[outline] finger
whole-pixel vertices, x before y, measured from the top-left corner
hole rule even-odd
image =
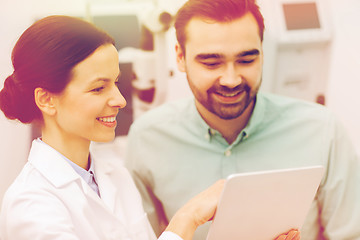
[[[281,235],[274,240],[285,240],[286,239],[286,235]]]
[[[297,237],[299,232],[296,230],[291,230],[287,235],[286,239],[284,240],[295,240]]]
[[[199,225],[201,225],[206,222],[213,218],[216,210],[217,206],[225,181],[224,179],[218,181],[214,184],[202,192],[197,195],[186,203],[182,208],[182,212],[186,212],[195,217],[194,222]]]
[[[294,239],[295,240],[300,240],[301,239],[300,232],[298,231]]]
[[[291,231],[289,231],[285,239],[286,240],[293,240],[294,232],[292,229]]]

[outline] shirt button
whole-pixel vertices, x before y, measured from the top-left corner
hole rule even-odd
[[[224,152],[225,156],[229,157],[231,155],[231,151],[232,150],[228,149]]]
[[[216,133],[216,130],[212,129],[210,129],[210,134],[213,135]]]
[[[243,138],[246,139],[249,137],[249,134],[245,132],[243,132]]]

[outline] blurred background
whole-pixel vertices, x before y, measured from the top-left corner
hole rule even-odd
[[[163,103],[191,95],[185,75],[177,71],[174,47],[176,40],[172,22],[175,12],[186,0],[64,0],[60,1],[50,0],[0,0],[0,85],[2,89],[5,78],[13,72],[11,61],[11,51],[17,39],[25,29],[38,19],[49,15],[58,14],[81,17],[90,21],[102,28],[115,38],[122,74],[120,81],[120,89],[128,102],[127,106],[119,115],[115,141],[110,144],[93,144],[93,148],[112,156],[124,157],[126,149],[126,136],[131,123],[144,112]],[[360,14],[360,0],[257,0],[265,17],[264,62],[263,84],[260,90],[289,96],[323,104],[336,114],[345,126],[359,154],[360,154],[360,99],[358,95],[360,88],[360,79],[358,71],[360,67]],[[0,119],[0,204],[4,193],[19,172],[26,161],[32,139],[39,136],[39,131],[31,125],[25,125],[6,119],[1,111]]]

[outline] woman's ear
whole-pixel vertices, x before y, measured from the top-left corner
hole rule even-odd
[[[178,68],[179,71],[184,72],[186,71],[185,62],[185,53],[184,53],[182,48],[178,42],[175,46],[176,55],[176,59]]]
[[[36,104],[43,114],[46,114],[51,116],[55,115],[56,111],[55,105],[54,102],[54,94],[53,94],[46,90],[42,88],[37,88],[34,90],[34,94],[35,102]]]

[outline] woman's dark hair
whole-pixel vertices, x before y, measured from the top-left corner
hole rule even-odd
[[[13,74],[6,78],[3,88],[0,93],[0,108],[8,119],[17,119],[24,123],[29,123],[35,120],[42,120],[42,115],[34,100],[34,90],[39,87],[56,94],[63,91],[72,77],[72,69],[79,63],[85,59],[99,47],[106,44],[114,44],[113,38],[103,31],[97,28],[92,24],[78,18],[66,16],[55,15],[43,18],[32,25],[21,35],[14,47],[12,53],[12,63],[14,70]]]

